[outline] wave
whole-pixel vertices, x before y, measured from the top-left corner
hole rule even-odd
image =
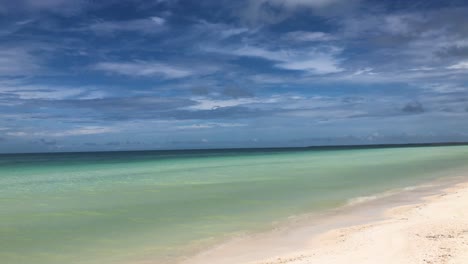
[[[424,188],[429,188],[435,186],[431,184],[423,184],[425,185],[411,186],[395,189],[394,189],[377,194],[366,196],[361,196],[348,199],[345,204],[347,206],[353,206],[385,198],[404,192],[408,192],[413,191]]]

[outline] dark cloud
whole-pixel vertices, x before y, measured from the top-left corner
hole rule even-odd
[[[403,106],[403,107],[401,110],[406,113],[415,114],[421,113],[425,112],[425,110],[423,106],[420,102],[416,101],[412,101],[414,102],[410,102]]]
[[[461,58],[467,58],[468,56],[468,46],[450,46],[452,47],[447,47],[440,50],[435,53],[437,55],[440,57],[444,58],[448,57]]]
[[[464,40],[468,32],[466,25],[468,21],[466,3],[464,7],[440,1],[441,5],[433,5],[434,1],[427,1],[428,3],[414,4],[414,1],[407,1],[408,5],[404,4],[391,8],[391,1],[381,5],[388,8],[375,9],[365,13],[359,13],[349,17],[339,18],[337,23],[342,25],[341,40],[348,44],[348,50],[354,45],[365,46],[371,49],[366,53],[365,59],[362,63],[368,65],[373,65],[372,68],[387,72],[392,72],[404,65],[415,68],[420,67],[422,63],[425,67],[444,67],[452,62],[467,57],[467,46]],[[430,60],[421,57],[421,53],[433,54],[436,58]],[[357,65],[361,59],[357,57],[352,59],[352,64]],[[352,48],[360,48],[356,46]]]

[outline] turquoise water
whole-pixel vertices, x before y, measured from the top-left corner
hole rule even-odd
[[[61,263],[129,263],[142,260],[172,260],[196,247],[209,245],[218,239],[234,234],[265,229],[275,221],[294,215],[323,210],[344,205],[349,199],[422,183],[448,174],[449,170],[462,168],[468,164],[468,146],[452,147],[391,148],[379,149],[315,150],[292,149],[286,150],[249,150],[89,153],[0,155],[0,264]]]

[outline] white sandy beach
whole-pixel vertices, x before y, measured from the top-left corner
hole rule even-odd
[[[248,240],[241,239],[225,244],[214,249],[200,254],[183,262],[185,264],[200,264],[204,263],[229,264],[277,264],[281,263],[298,264],[361,263],[359,264],[389,263],[408,264],[425,263],[432,264],[439,263],[468,264],[468,183],[463,183],[439,192],[439,194],[425,197],[421,203],[396,207],[389,209],[385,212],[383,220],[378,220],[360,225],[348,225],[348,227],[336,228],[318,235],[313,235],[313,231],[304,226],[295,230],[279,231],[275,234],[264,235]],[[329,225],[333,225],[334,219],[330,219]]]

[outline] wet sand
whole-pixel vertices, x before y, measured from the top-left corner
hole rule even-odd
[[[317,217],[294,219],[289,224],[271,232],[237,238],[184,260],[182,264],[204,264],[208,263],[225,264],[273,264],[286,263],[290,264],[355,263],[468,263],[468,181],[446,187],[452,183],[442,184],[435,188],[431,187],[409,190],[387,198],[370,202]]]

